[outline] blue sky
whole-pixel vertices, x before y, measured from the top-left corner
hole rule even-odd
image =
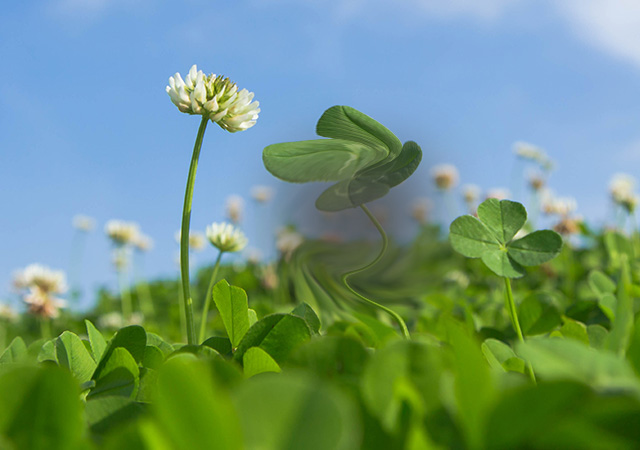
[[[257,95],[262,111],[256,127],[231,135],[212,124],[206,133],[195,192],[192,227],[203,230],[209,222],[224,219],[224,200],[231,194],[243,195],[250,206],[249,191],[256,183],[274,186],[277,202],[248,210],[243,224],[253,244],[269,254],[274,227],[289,220],[301,220],[301,206],[312,202],[305,189],[274,180],[261,165],[261,150],[270,143],[313,138],[315,123],[325,109],[335,104],[351,105],[380,121],[404,140],[416,140],[426,154],[419,170],[395,198],[400,206],[433,191],[428,171],[436,163],[453,163],[460,169],[462,183],[475,183],[485,188],[509,185],[514,162],[511,147],[519,139],[544,147],[557,164],[549,183],[558,194],[575,196],[582,215],[600,224],[609,214],[607,185],[612,174],[622,171],[636,174],[640,164],[640,4],[630,0],[613,3],[605,0],[340,0],[263,0],[226,2],[193,0],[178,3],[153,0],[45,0],[7,3],[0,18],[0,178],[0,298],[11,298],[11,272],[34,261],[67,270],[72,236],[71,217],[80,212],[97,218],[98,227],[87,239],[82,277],[87,293],[102,284],[115,284],[103,224],[112,218],[137,221],[157,245],[145,258],[147,275],[176,275],[174,234],[179,225],[185,181],[199,118],[179,113],[164,91],[169,75],[186,72],[193,63],[207,73],[225,74]],[[214,259],[215,253],[210,249],[196,256],[201,264]]]

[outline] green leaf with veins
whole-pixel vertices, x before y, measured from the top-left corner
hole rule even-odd
[[[319,120],[316,129],[317,134],[331,139],[323,139],[275,144],[265,148],[263,154],[264,165],[274,176],[290,182],[338,181],[321,194],[316,203],[316,208],[327,211],[337,211],[358,206],[382,197],[393,187],[407,179],[418,167],[422,154],[420,147],[414,142],[410,141],[402,145],[398,138],[385,127],[365,114],[346,106],[334,106],[326,111]]]
[[[556,232],[549,230],[536,231],[516,240],[512,240],[525,223],[527,216],[525,208],[519,203],[506,200],[488,199],[478,207],[478,218],[468,215],[459,217],[451,224],[449,239],[454,250],[469,258],[480,258],[490,270],[502,277],[515,278],[522,276],[525,272],[523,266],[533,266],[541,264],[552,259],[559,254],[562,246],[562,238]]]

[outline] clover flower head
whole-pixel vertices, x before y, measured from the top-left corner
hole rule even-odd
[[[205,247],[205,237],[202,232],[194,231],[190,231],[189,236],[189,246],[190,250],[197,251],[202,251]],[[179,229],[175,234],[175,239],[179,245],[181,241],[181,232]]]
[[[305,241],[302,235],[290,227],[285,227],[280,229],[277,233],[276,244],[277,249],[284,255],[286,259],[289,259],[294,250],[301,245]]]
[[[140,233],[139,225],[134,222],[129,222],[118,220],[109,220],[105,225],[105,232],[116,246],[121,246],[133,244]]]
[[[513,144],[513,150],[516,155],[521,158],[527,160],[540,163],[546,161],[548,158],[545,151],[541,148],[528,142],[518,141]]]
[[[262,252],[259,249],[255,248],[248,248],[246,252],[246,258],[248,263],[255,265],[259,264],[263,258]]]
[[[548,215],[557,215],[565,218],[570,216],[577,208],[577,201],[572,197],[556,197],[550,190],[546,190],[543,194],[541,203],[543,212]]]
[[[133,242],[134,247],[141,252],[146,252],[152,249],[154,245],[153,239],[147,235],[140,233]]]
[[[222,252],[237,252],[243,250],[246,246],[248,242],[247,238],[241,230],[229,223],[213,223],[206,228],[206,236],[211,244],[217,248]]]
[[[276,269],[275,264],[271,263],[263,266],[260,269],[260,281],[263,287],[268,290],[272,290],[278,287],[279,282],[279,278]]]
[[[480,197],[481,193],[481,188],[474,184],[465,184],[462,188],[462,192],[465,203],[470,204],[477,202]]]
[[[39,264],[31,264],[22,270],[17,272],[14,276],[13,286],[20,290],[37,288],[38,290],[47,295],[57,293],[63,293],[67,291],[66,274],[62,271],[56,271]]]
[[[528,183],[530,187],[533,191],[538,192],[545,186],[545,182],[546,182],[544,177],[541,173],[537,172],[532,172],[531,174],[530,172],[528,179]]]
[[[433,208],[433,202],[428,198],[418,198],[413,201],[411,208],[411,216],[414,220],[420,224],[423,224],[427,222],[429,215]]]
[[[60,308],[66,307],[66,302],[59,298],[54,297],[48,292],[36,286],[30,288],[28,295],[27,293],[23,300],[28,306],[28,310],[30,313],[40,317],[52,319],[58,317]]]
[[[73,217],[72,222],[73,227],[80,231],[85,232],[89,232],[95,228],[96,222],[94,218],[85,215],[79,214]]]
[[[236,84],[223,76],[214,74],[206,75],[194,65],[193,65],[184,79],[179,73],[169,78],[169,85],[165,88],[172,101],[181,112],[194,115],[202,115],[229,132],[243,131],[255,125],[260,111],[258,102],[253,100],[254,94],[245,89],[239,90]]]
[[[628,174],[622,173],[618,173],[613,176],[609,186],[609,191],[613,201],[624,208],[629,212],[633,212],[638,204],[638,197],[634,192],[637,183],[635,178]]]
[[[253,187],[251,191],[251,195],[254,200],[259,203],[266,203],[271,200],[274,194],[274,189],[268,186],[258,185]]]
[[[16,321],[18,317],[18,313],[16,311],[13,307],[9,305],[4,303],[0,303],[0,320],[3,320],[8,322],[12,322]]]
[[[491,199],[491,198],[495,199],[500,200],[508,199],[511,195],[510,191],[508,189],[502,188],[492,188],[487,191],[486,195],[486,199]]]
[[[433,167],[431,173],[435,183],[437,187],[441,190],[448,190],[454,188],[457,184],[459,179],[459,175],[458,171],[456,167],[450,164],[441,164]]]
[[[241,196],[237,195],[231,195],[226,199],[225,208],[225,212],[228,219],[235,224],[237,224],[241,221],[244,210],[244,200]]]

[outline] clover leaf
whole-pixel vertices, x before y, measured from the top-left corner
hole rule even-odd
[[[422,153],[420,147],[414,142],[408,141],[403,146],[396,136],[385,127],[368,116],[348,106],[334,106],[326,111],[318,121],[316,129],[317,134],[330,139],[322,139],[274,144],[264,148],[263,161],[267,170],[275,176],[286,181],[300,183],[319,181],[338,181],[321,194],[315,204],[318,209],[326,211],[338,211],[355,207],[382,197],[393,187],[407,179],[416,169],[421,161]]]
[[[479,206],[477,212],[478,218],[470,215],[459,216],[451,225],[449,238],[454,250],[469,258],[480,258],[486,266],[499,276],[510,278],[519,278],[525,273],[524,266],[536,266],[552,259],[559,254],[562,247],[562,239],[559,234],[551,230],[541,230],[533,232],[519,239],[513,239],[525,223],[527,218],[526,210],[522,204],[507,200],[488,199]]]

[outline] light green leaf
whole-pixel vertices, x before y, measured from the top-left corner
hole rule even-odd
[[[84,428],[78,383],[67,370],[52,366],[38,368],[22,367],[10,370],[0,376],[0,447],[10,449],[32,449],[63,450],[80,448]]]
[[[13,340],[0,356],[0,364],[14,363],[23,361],[27,356],[27,348],[22,338],[18,336],[13,339]]]
[[[282,364],[290,354],[293,349],[310,339],[311,333],[309,328],[304,319],[297,316],[286,314],[273,314],[264,317],[252,326],[241,341],[234,355],[234,359],[241,362],[244,354],[250,347],[259,347],[268,353],[278,364]]]
[[[592,270],[589,274],[588,279],[588,283],[592,290],[599,296],[606,294],[611,294],[615,293],[616,288],[616,284],[611,278],[601,271],[597,270]]]
[[[541,264],[554,258],[560,253],[563,242],[561,237],[557,232],[550,230],[538,230],[508,244],[508,253],[511,258],[523,266],[533,266]]]
[[[218,282],[214,287],[212,293],[213,299],[219,311],[228,335],[233,347],[236,348],[249,328],[248,301],[246,293],[243,289],[235,286],[230,286],[228,282],[223,279]]]
[[[247,449],[276,450],[290,449],[319,450],[348,450],[360,448],[361,427],[358,409],[350,398],[337,389],[321,380],[298,373],[284,373],[280,374],[266,374],[248,380],[233,394],[242,425]],[[227,448],[225,447],[198,447],[202,448]]]
[[[550,332],[562,323],[561,315],[556,307],[544,293],[534,293],[526,298],[518,307],[518,316],[523,333],[527,336],[531,336]]]
[[[119,330],[109,342],[97,367],[91,379],[97,380],[100,377],[105,365],[110,358],[113,351],[118,348],[122,348],[126,349],[136,364],[142,362],[146,346],[147,335],[143,327],[132,325]]]
[[[101,396],[120,396],[133,399],[137,394],[139,383],[140,370],[137,363],[127,349],[123,347],[117,347],[108,353],[106,360],[103,357],[104,364],[98,377],[94,377],[96,385],[87,396],[88,400]]]
[[[500,251],[499,241],[487,226],[474,217],[469,215],[464,215],[454,220],[450,227],[450,232],[449,239],[453,248],[459,253],[467,257],[474,258],[479,258],[485,253],[491,251]]]
[[[319,319],[317,315],[313,309],[306,303],[301,303],[293,309],[292,314],[297,316],[303,318],[311,330],[314,334],[318,334],[320,329],[321,324]]]
[[[477,213],[478,217],[494,234],[501,244],[505,244],[509,242],[526,222],[527,214],[523,205],[519,203],[507,200],[499,200],[491,198],[486,200],[478,206]]]
[[[510,278],[518,278],[524,275],[525,271],[517,262],[512,259],[507,252],[501,249],[484,252],[481,259],[489,269],[490,269],[499,276]]]
[[[100,361],[101,358],[107,346],[107,343],[102,334],[89,320],[85,320],[85,324],[91,347],[93,357],[96,362]]]
[[[258,347],[251,347],[243,354],[243,366],[245,377],[249,378],[255,375],[266,372],[280,372],[281,370],[279,366],[273,358],[265,351]]]
[[[96,363],[78,336],[68,331],[64,331],[55,341],[56,358],[60,366],[70,370],[80,384],[90,380],[96,367]]]
[[[183,355],[174,358],[165,365],[159,374],[156,398],[152,405],[154,416],[161,429],[166,433],[168,447],[176,449],[211,449],[240,450],[245,448],[242,442],[242,433],[236,411],[228,396],[227,390],[220,388],[212,376],[208,365],[200,361],[194,361]]]

